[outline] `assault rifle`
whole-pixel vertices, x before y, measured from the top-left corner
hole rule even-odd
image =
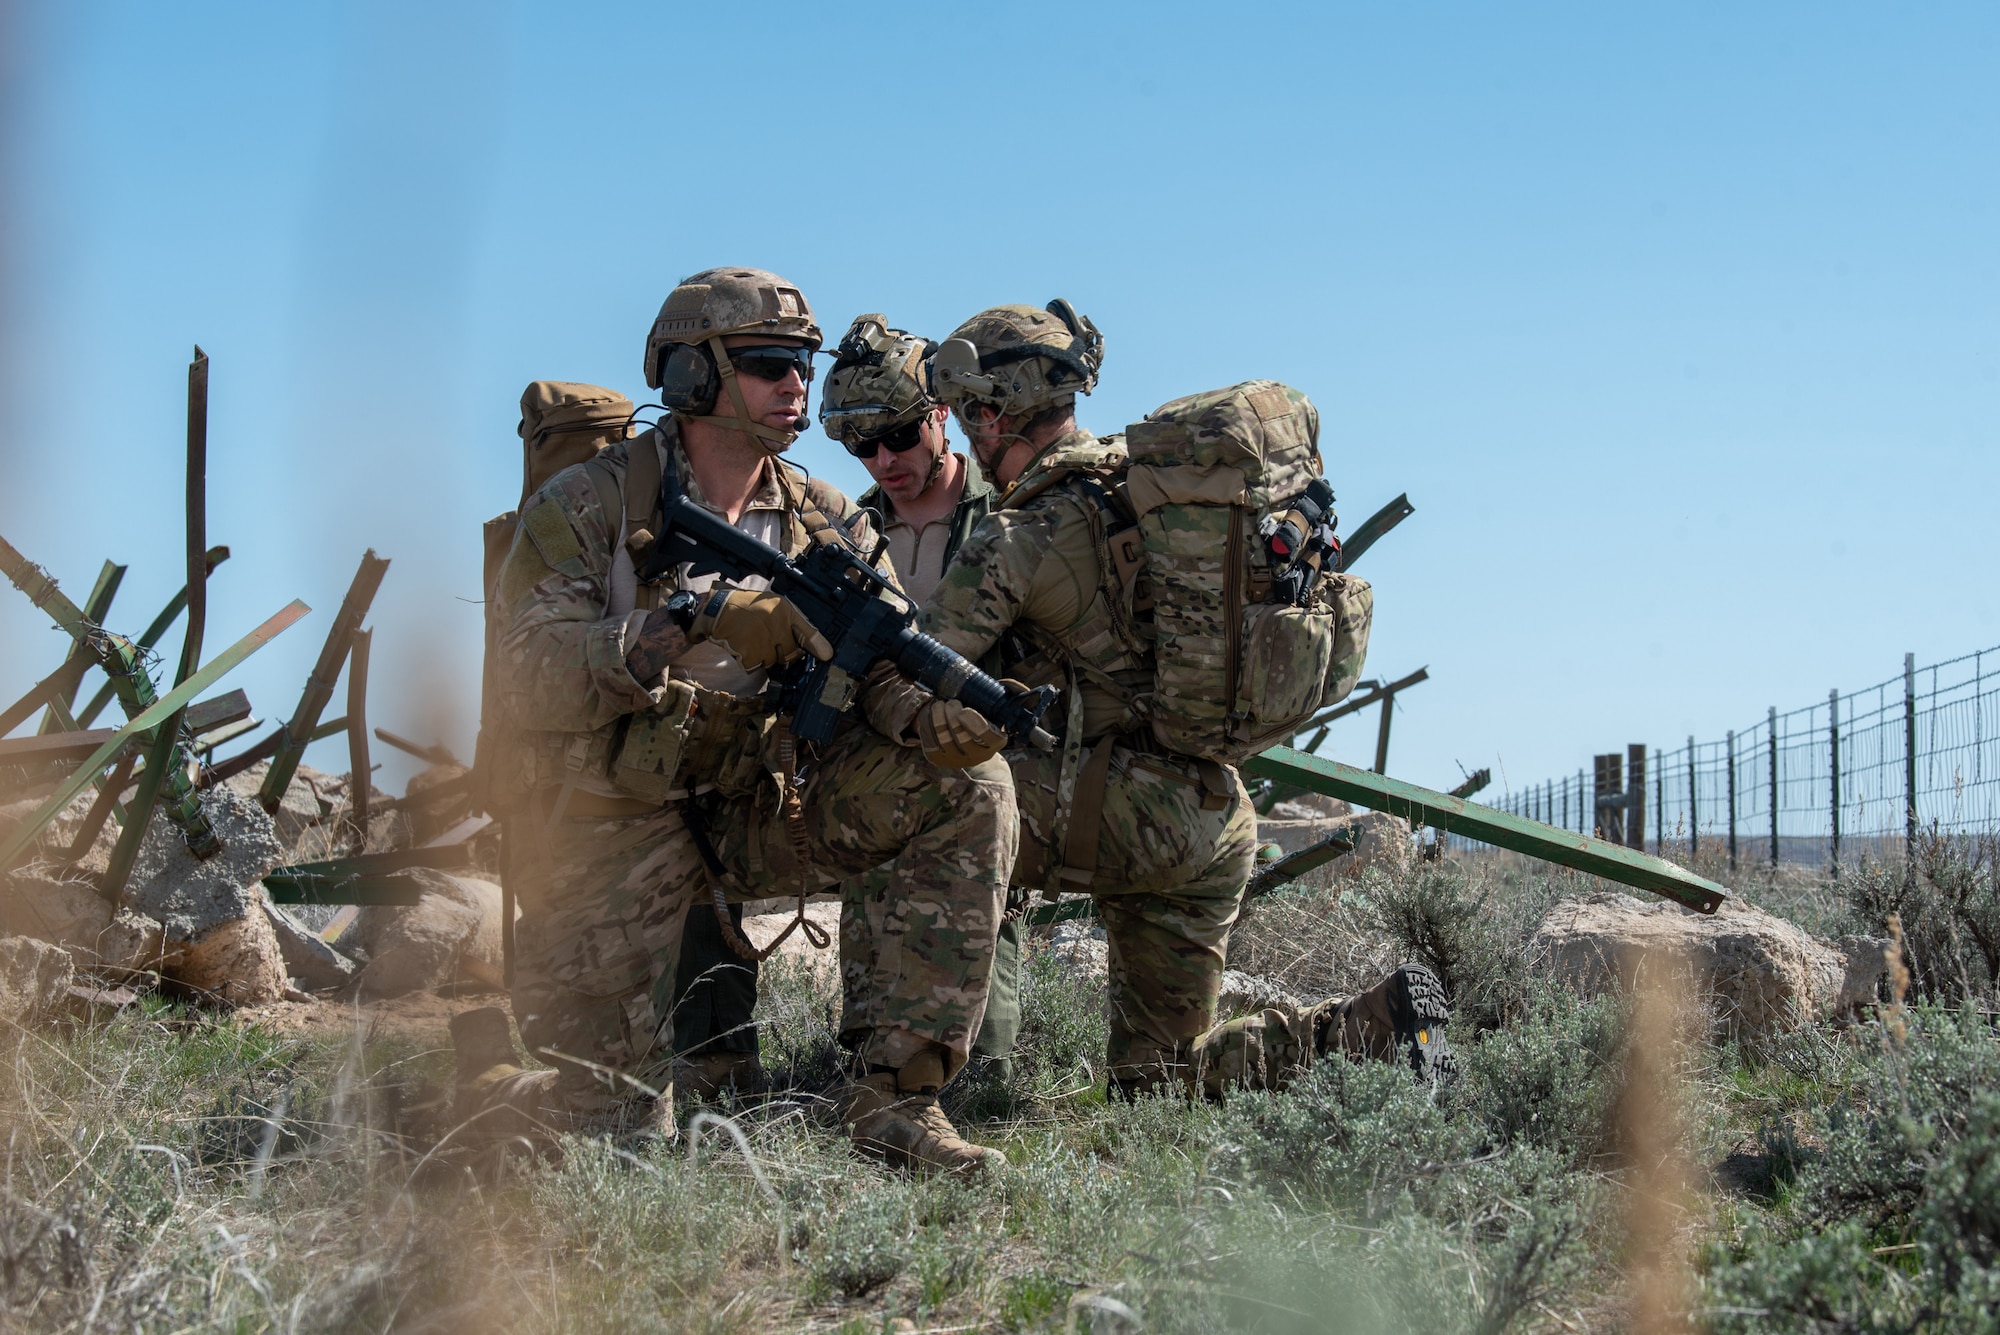
[[[915,630],[916,608],[845,541],[817,541],[796,561],[680,495],[664,505],[663,531],[640,576],[655,581],[685,562],[693,574],[714,573],[729,581],[753,575],[768,579],[772,590],[788,599],[834,648],[830,662],[806,655],[779,673],[779,712],[791,715],[793,736],[810,743],[828,742],[862,681],[877,662],[887,660],[939,698],[958,701],[978,712],[1014,742],[1049,749],[1055,739],[1038,725],[1057,694],[1051,687],[1012,691],[950,648]]]

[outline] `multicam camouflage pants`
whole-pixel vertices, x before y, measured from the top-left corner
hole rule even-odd
[[[1234,769],[1226,769],[1227,793],[1207,799],[1194,761],[1134,751],[1121,745],[1113,748],[1103,807],[1096,876],[1091,888],[1109,942],[1109,1062],[1113,1080],[1150,1082],[1178,1071],[1192,1041],[1215,1023],[1228,936],[1253,867],[1256,844],[1255,815]],[[1068,829],[1057,822],[1056,789],[1060,759],[1054,752],[1010,751],[1024,850],[1032,839],[1048,863],[1060,863]],[[989,1032],[1010,1038],[1019,1025],[1018,953],[995,968]]]
[[[837,740],[804,781],[804,815],[810,847],[809,865],[797,866],[784,822],[752,800],[723,803],[709,817],[712,843],[728,874],[724,893],[732,902],[826,888],[859,871],[877,867],[896,908],[869,943],[880,964],[860,1012],[866,1031],[857,1041],[862,1060],[896,1068],[935,1043],[946,1048],[949,1071],[961,1065],[982,1018],[994,943],[1017,843],[1018,822],[1005,766],[997,759],[967,770],[943,770],[857,726]],[[691,903],[710,894],[710,880],[678,805],[631,819],[564,819],[545,834],[546,859],[530,859],[522,879],[513,1006],[526,1045],[557,1067],[564,1100],[580,1114],[612,1110],[639,1085],[662,1089],[671,1061],[670,1008],[685,916]]]

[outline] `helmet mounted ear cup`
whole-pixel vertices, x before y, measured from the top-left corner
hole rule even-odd
[[[719,377],[712,353],[704,346],[674,343],[668,347],[658,369],[662,404],[672,411],[694,415],[707,415],[715,407],[719,384]]]

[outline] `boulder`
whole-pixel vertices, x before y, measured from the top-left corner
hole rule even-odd
[[[1835,943],[1815,938],[1792,924],[1732,897],[1714,916],[1702,916],[1671,902],[1644,902],[1626,894],[1597,893],[1562,902],[1550,910],[1532,938],[1530,949],[1546,964],[1549,973],[1590,994],[1630,987],[1647,961],[1689,970],[1697,987],[1715,1002],[1726,1035],[1752,1040],[1788,1030],[1809,1019],[1841,1017],[1872,998],[1886,942],[1860,936]]]
[[[208,860],[197,860],[189,852],[178,831],[157,813],[147,829],[126,892],[126,903],[161,922],[170,942],[193,941],[206,936],[223,923],[242,920],[254,914],[268,936],[257,885],[266,872],[285,861],[286,852],[272,818],[251,798],[225,786],[207,791],[202,804],[224,848]]]
[[[32,937],[8,936],[0,939],[0,1020],[26,1025],[56,1013],[66,1000],[74,977],[74,964],[67,950]]]
[[[1224,1020],[1272,1006],[1300,1006],[1302,1002],[1280,984],[1268,978],[1231,969],[1224,972],[1217,1014],[1218,1021]]]
[[[1348,819],[1353,813],[1351,805],[1343,800],[1313,793],[1304,793],[1274,804],[1269,814],[1271,819],[1316,821]]]
[[[289,984],[280,946],[268,915],[259,908],[246,916],[221,922],[186,943],[165,971],[166,977],[236,1006],[266,1005],[285,998]]]
[[[370,960],[358,979],[362,996],[375,1000],[458,983],[463,961],[474,949],[488,910],[482,891],[470,889],[452,876],[430,869],[410,869],[396,875],[413,879],[422,889],[415,905],[364,905],[352,930]],[[497,901],[492,910],[497,919]]]
[[[358,972],[358,966],[277,905],[266,903],[264,907],[278,942],[285,971],[301,990],[311,992],[335,990],[351,982]]]
[[[5,880],[5,893],[0,895],[0,934],[33,937],[68,949],[78,967],[120,973],[162,970],[173,952],[167,948],[161,923],[127,908],[114,914],[109,903],[88,882],[54,879],[18,872]]]
[[[815,972],[834,978],[838,976],[838,956],[841,906],[837,903],[807,903],[807,917],[826,931],[832,942],[825,950],[816,949],[801,927],[785,939],[770,958],[800,961]],[[759,949],[765,948],[797,918],[797,901],[792,899],[790,908],[756,915],[745,914],[742,930],[748,942]]]
[[[471,798],[469,788],[462,792],[428,801],[415,801],[432,788],[461,779],[470,773],[468,767],[454,764],[441,764],[432,766],[412,776],[406,784],[406,799],[410,800],[411,839],[420,844],[438,837],[471,815]]]

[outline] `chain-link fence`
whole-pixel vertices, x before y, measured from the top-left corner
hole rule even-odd
[[[1917,830],[1935,825],[1945,832],[1986,832],[2000,826],[2000,663],[2000,647],[1921,668],[1907,657],[1901,676],[1791,712],[1768,711],[1766,717],[1711,741],[1647,749],[1642,782],[1635,789],[1628,771],[1618,789],[1599,783],[1596,767],[1504,793],[1492,806],[1587,834],[1604,829],[1603,808],[1617,805],[1624,820],[1640,820],[1647,849],[1672,854],[1700,843],[1726,847],[1733,859],[1819,863],[1900,857]],[[1632,798],[1643,799],[1643,812],[1631,811]]]

